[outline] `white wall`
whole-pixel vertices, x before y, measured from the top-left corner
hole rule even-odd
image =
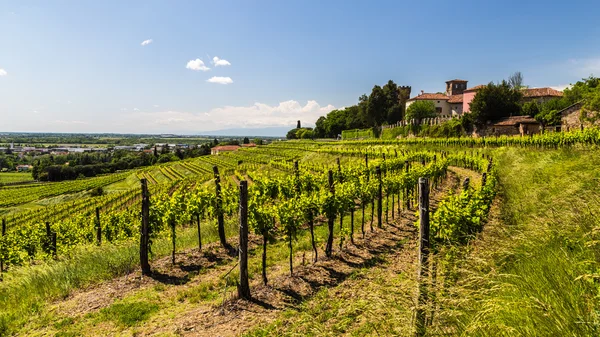
[[[442,109],[442,111],[439,115],[451,115],[452,113],[450,106],[450,104],[446,101],[448,100],[426,100],[428,101],[432,101],[437,109],[438,107]],[[412,100],[414,101],[408,101],[407,100],[406,105],[407,110],[409,106],[414,102],[416,102],[416,100]],[[462,112],[462,106],[461,108],[461,114]]]

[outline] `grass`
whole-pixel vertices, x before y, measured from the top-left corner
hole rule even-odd
[[[598,188],[600,153],[592,150],[574,150],[540,151],[509,148],[497,150],[495,154],[499,169],[502,202],[497,215],[485,230],[483,237],[461,263],[460,282],[449,287],[447,296],[441,299],[444,310],[433,328],[434,334],[450,331],[454,334],[474,336],[590,336],[599,334],[597,271],[600,267],[596,233],[600,227],[600,192]]]
[[[21,182],[32,181],[34,180],[31,174],[32,173],[20,172],[0,172],[0,184]]]
[[[126,302],[117,302],[106,308],[101,309],[100,313],[103,320],[108,320],[113,321],[120,325],[128,327],[134,326],[148,319],[152,313],[156,312],[159,308],[158,304],[141,301],[128,303]]]
[[[130,272],[139,267],[139,244],[135,239],[119,244],[108,244],[101,247],[86,246],[73,253],[73,256],[65,260],[49,262],[44,264],[18,268],[5,275],[4,280],[0,285],[0,336],[4,335],[11,331],[19,330],[32,318],[43,318],[46,313],[44,309],[48,301],[63,298],[69,295],[73,290],[101,282]],[[197,246],[197,232],[193,227],[179,231],[177,239],[177,249],[180,250]],[[168,235],[155,240],[152,248],[155,258],[170,255],[171,243]],[[203,222],[202,227],[204,243],[217,241],[218,237],[215,224]],[[235,221],[226,221],[227,233],[231,235],[236,229]]]

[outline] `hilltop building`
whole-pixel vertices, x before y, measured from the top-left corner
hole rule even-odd
[[[446,81],[446,89],[444,93],[426,93],[423,91],[418,95],[406,100],[406,109],[413,103],[420,100],[430,101],[434,103],[438,116],[443,117],[458,117],[465,113],[470,112],[470,104],[479,90],[486,86],[484,85],[479,85],[469,88],[467,87],[468,81],[459,79]],[[543,88],[527,88],[522,90],[523,94],[523,101],[526,102],[535,100],[540,103],[544,103],[553,98],[562,97],[563,92],[547,87]]]

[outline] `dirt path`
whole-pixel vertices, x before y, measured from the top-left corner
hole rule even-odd
[[[262,285],[259,272],[251,272],[251,289],[254,300],[250,302],[237,300],[233,297],[235,289],[224,276],[231,271],[235,274],[237,257],[228,255],[215,243],[210,245],[200,254],[196,249],[177,254],[178,263],[172,267],[169,257],[153,262],[155,272],[152,277],[144,277],[137,271],[89,289],[85,289],[51,305],[50,312],[55,316],[74,320],[73,326],[87,335],[183,335],[206,336],[235,336],[257,327],[263,327],[284,315],[287,310],[300,308],[322,291],[339,291],[341,296],[367,296],[358,281],[367,279],[372,272],[376,276],[385,272],[407,274],[407,280],[411,280],[416,258],[415,240],[417,236],[415,210],[403,211],[402,215],[380,229],[367,233],[364,241],[360,234],[360,223],[356,224],[355,245],[346,242],[342,251],[337,247],[340,239],[336,237],[334,257],[327,259],[319,243],[319,261],[315,264],[310,263],[312,256],[311,250],[297,252],[294,256],[294,275],[290,276],[286,256],[268,268],[269,286]],[[159,304],[159,308],[142,325],[124,326],[107,322],[97,323],[99,312],[118,301],[133,301],[131,299],[149,301]],[[450,190],[458,186],[460,177],[450,169],[449,178],[437,189],[432,191],[430,203],[433,211],[441,198]],[[251,237],[251,249],[260,245],[257,237]],[[52,327],[47,327],[42,334],[53,333]],[[257,261],[260,250],[250,256]],[[357,274],[368,275],[363,278],[356,279]]]

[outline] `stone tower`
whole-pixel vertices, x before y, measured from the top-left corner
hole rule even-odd
[[[399,95],[399,102],[401,106],[405,106],[406,102],[410,97],[411,91],[411,86],[400,86],[398,87]]]
[[[465,80],[455,79],[446,82],[446,95],[449,96],[461,94],[467,89],[467,85],[468,81]]]

